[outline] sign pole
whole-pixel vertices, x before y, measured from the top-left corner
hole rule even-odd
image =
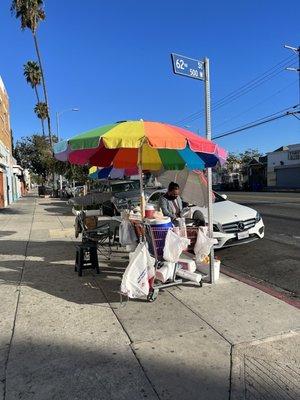
[[[171,54],[174,73],[180,75],[187,77],[204,81],[205,87],[205,108],[206,130],[206,136],[207,140],[211,140],[211,118],[210,95],[210,87],[209,64],[209,59],[205,57],[204,61],[190,58],[185,56],[174,53]],[[208,202],[208,234],[210,238],[213,238],[213,224],[212,201],[212,169],[207,167],[207,180]],[[212,247],[210,254],[210,283],[215,283],[214,264],[214,250]]]
[[[209,59],[205,58],[204,62],[205,80],[205,110],[206,132],[206,139],[211,141],[211,117],[210,94],[210,84],[209,63]],[[213,232],[212,199],[212,168],[207,168],[207,180],[208,202],[208,233],[210,238],[213,238]],[[210,254],[210,283],[215,283],[214,264],[214,250],[212,246]]]

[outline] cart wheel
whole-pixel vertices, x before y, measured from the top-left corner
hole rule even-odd
[[[150,290],[150,291],[147,297],[147,301],[150,302],[154,302],[156,299],[158,295],[158,290]]]

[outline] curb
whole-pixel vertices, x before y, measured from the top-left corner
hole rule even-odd
[[[226,267],[221,266],[221,273],[244,283],[248,285],[256,288],[290,305],[296,307],[294,308],[300,309],[300,300],[292,298],[286,293],[281,292],[275,289],[271,286],[266,283],[256,282],[258,281],[254,278],[250,277],[246,277],[237,273],[230,271],[228,271]]]

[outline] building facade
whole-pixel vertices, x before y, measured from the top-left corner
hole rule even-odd
[[[295,144],[281,147],[274,151],[267,154],[267,182],[269,187],[277,188],[298,189],[300,188],[300,142],[299,144]]]
[[[10,125],[9,104],[9,100],[8,95],[1,77],[0,78],[0,208],[5,207],[13,201],[12,182],[13,175],[12,170],[12,138]]]

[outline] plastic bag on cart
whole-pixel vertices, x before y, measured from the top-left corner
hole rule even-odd
[[[190,240],[185,237],[182,237],[175,233],[170,229],[169,229],[166,236],[164,249],[163,254],[164,260],[167,261],[175,263],[178,262],[180,256],[182,252],[182,251],[186,249],[190,243]]]
[[[123,221],[122,221],[119,227],[119,240],[121,245],[123,246],[136,244],[137,239],[135,231],[130,221],[126,220],[125,220]]]
[[[194,248],[194,252],[196,257],[196,261],[200,261],[204,259],[206,256],[210,254],[210,250],[213,245],[218,243],[217,239],[211,238],[208,235],[208,231],[207,227],[200,227],[198,230],[197,239]]]
[[[150,256],[149,252],[145,243],[140,243],[137,247],[135,251],[131,255],[129,264],[124,272],[121,284],[121,293],[128,296],[130,298],[137,298],[149,295],[150,283],[149,283],[154,276],[155,272],[154,266],[156,260]]]

